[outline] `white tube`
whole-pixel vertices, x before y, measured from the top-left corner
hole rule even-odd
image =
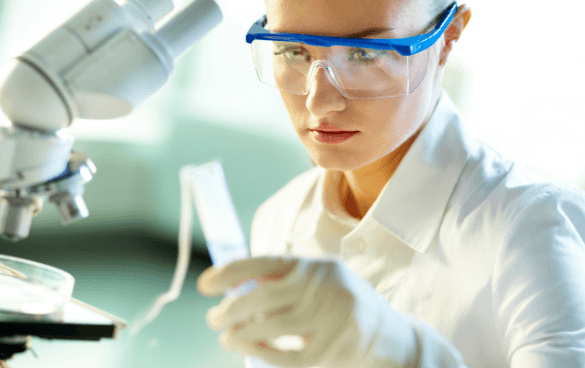
[[[155,35],[159,41],[166,45],[167,49],[171,52],[175,60],[200,38],[221,22],[223,16],[217,4],[212,0],[196,0],[176,15],[157,31]]]
[[[180,215],[178,257],[177,262],[171,285],[168,291],[158,296],[147,310],[138,317],[130,326],[130,332],[133,337],[157,317],[165,305],[175,300],[179,297],[188,270],[191,254],[192,230],[193,213],[192,215],[192,198],[191,183],[188,175],[181,171],[179,175],[180,180],[181,200]]]
[[[190,259],[192,238],[193,205],[197,209],[210,254],[215,266],[222,266],[235,260],[249,257],[249,252],[243,232],[229,192],[222,165],[218,160],[202,165],[186,165],[181,168],[179,174],[181,194],[178,259],[171,285],[169,290],[155,299],[147,311],[143,313],[131,324],[130,331],[133,336],[157,317],[165,305],[175,300],[179,297],[188,269]],[[257,287],[257,282],[253,281],[232,290],[231,295],[242,295],[251,291]]]

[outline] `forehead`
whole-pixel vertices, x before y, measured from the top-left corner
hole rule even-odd
[[[273,31],[330,36],[342,36],[356,33],[373,28],[416,29],[423,27],[429,22],[428,7],[428,0],[265,0],[268,23],[267,28]]]

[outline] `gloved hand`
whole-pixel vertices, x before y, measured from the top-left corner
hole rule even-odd
[[[220,340],[224,348],[260,358],[269,363],[282,367],[308,367],[317,366],[325,368],[364,367],[409,367],[417,357],[417,338],[411,322],[381,298],[370,284],[353,273],[339,260],[327,260],[261,257],[236,261],[220,269],[211,267],[200,275],[197,286],[200,293],[209,296],[221,295],[247,280],[256,279],[260,286],[246,295],[225,297],[219,306],[212,307],[207,314],[207,322],[213,330],[223,330]],[[283,336],[294,335],[303,337],[305,345],[301,351],[285,351],[274,348],[270,340]]]

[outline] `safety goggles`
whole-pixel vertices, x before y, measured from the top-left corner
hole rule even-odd
[[[253,59],[256,71],[261,82],[288,92],[301,95],[307,95],[319,69],[323,69],[329,80],[344,97],[351,99],[383,99],[411,94],[425,77],[428,61],[428,50],[442,35],[450,23],[457,9],[457,3],[448,8],[435,28],[430,32],[410,37],[408,30],[391,30],[383,34],[383,38],[354,38],[321,36],[274,32],[266,29],[266,15],[252,25],[246,36],[246,42],[251,44]]]

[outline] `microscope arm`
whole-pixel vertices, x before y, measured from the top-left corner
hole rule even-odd
[[[8,65],[5,78],[0,83],[0,106],[12,123],[12,127],[0,128],[0,236],[16,241],[28,236],[32,218],[42,207],[42,197],[47,197],[58,206],[64,223],[89,216],[82,198],[83,185],[90,180],[95,172],[94,164],[82,154],[71,151],[73,138],[59,130],[72,124],[75,119],[109,119],[124,116],[163,86],[174,69],[174,61],[198,39],[221,21],[221,12],[213,0],[197,0],[189,5],[158,29],[154,28],[156,22],[173,10],[172,0],[130,0],[121,7],[112,0],[94,0],[70,19]]]

